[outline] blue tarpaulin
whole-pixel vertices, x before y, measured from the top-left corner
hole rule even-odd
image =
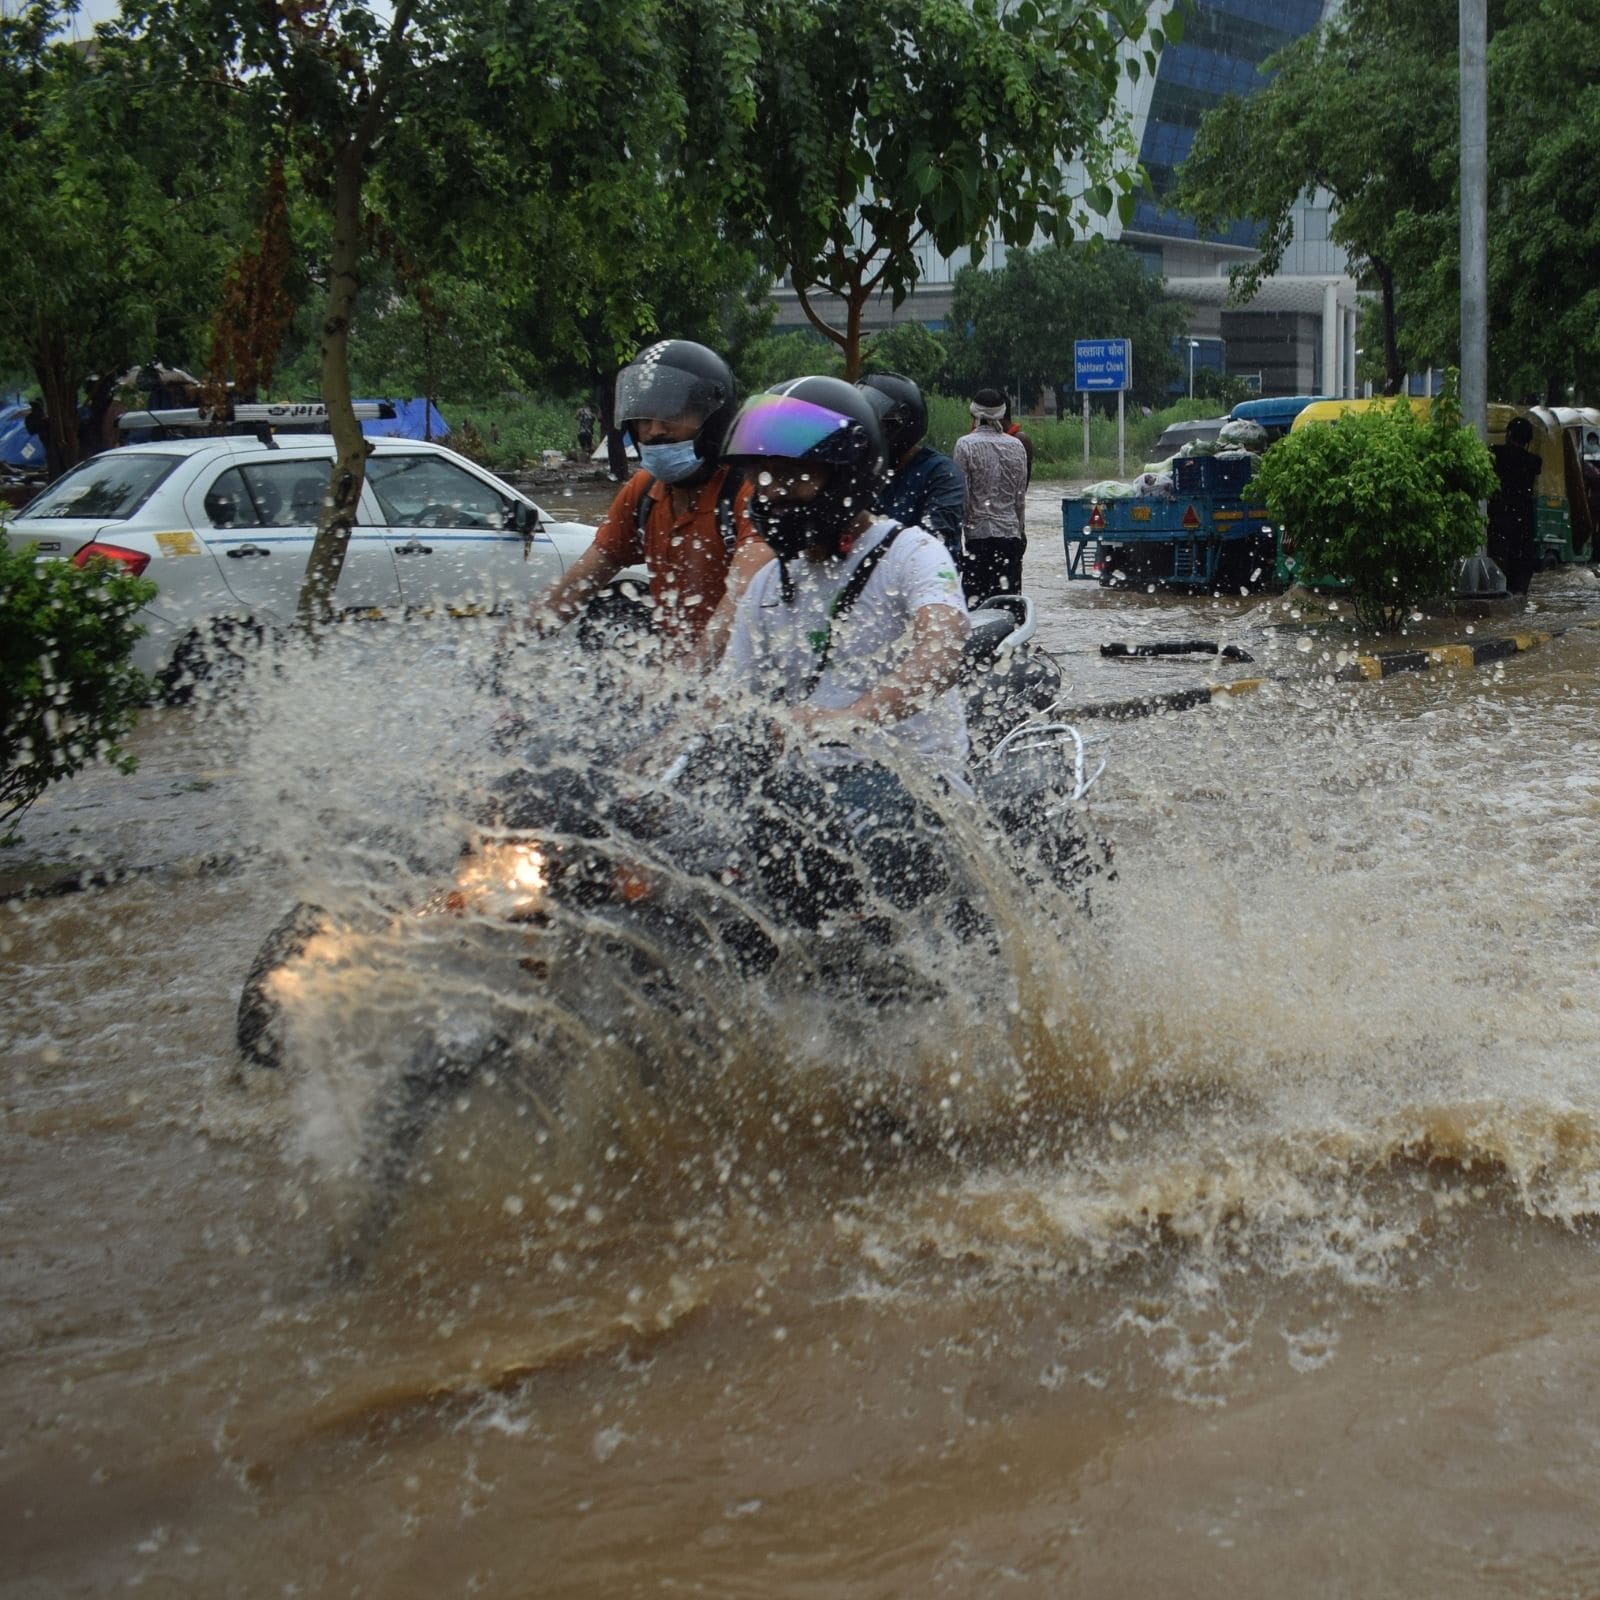
[[[394,419],[366,421],[362,423],[363,432],[370,437],[394,437],[421,440],[430,435],[427,424],[431,416],[431,438],[436,441],[445,438],[451,430],[436,407],[431,406],[425,398],[391,401],[395,411]]]
[[[44,468],[46,461],[46,452],[43,440],[27,431],[24,419],[28,410],[25,406],[12,404],[0,407],[0,463],[23,468]]]

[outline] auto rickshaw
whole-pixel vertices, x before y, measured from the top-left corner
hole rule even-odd
[[[1488,408],[1488,441],[1491,446],[1505,443],[1505,428],[1514,417],[1526,418],[1534,434],[1529,448],[1538,456],[1542,467],[1535,485],[1535,538],[1538,568],[1591,559],[1596,548],[1594,520],[1583,482],[1582,443],[1584,430],[1600,430],[1600,423],[1589,421],[1585,414],[1600,417],[1587,408],[1524,407],[1492,403]]]

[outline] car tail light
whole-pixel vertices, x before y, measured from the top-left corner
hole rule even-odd
[[[92,559],[99,558],[110,561],[122,567],[132,576],[139,576],[148,565],[151,558],[149,554],[113,544],[95,540],[84,545],[75,552],[71,559],[73,565],[82,568]]]

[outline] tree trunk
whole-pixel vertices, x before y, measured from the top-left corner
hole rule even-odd
[[[844,375],[846,381],[853,383],[859,378],[862,362],[862,314],[870,291],[863,289],[858,282],[852,286],[847,302],[847,318],[843,348],[845,366]]]
[[[334,617],[333,600],[359,504],[370,445],[354,415],[348,362],[350,323],[360,286],[361,196],[366,150],[352,141],[341,149],[334,167],[333,232],[329,285],[320,344],[322,395],[335,445],[335,459],[298,601],[298,619],[303,628],[314,629]]]
[[[1376,259],[1371,263],[1380,280],[1385,374],[1383,389],[1384,396],[1395,396],[1401,392],[1405,376],[1398,350],[1394,273],[1385,262]]]
[[[45,415],[45,430],[41,437],[45,449],[48,475],[52,482],[82,459],[76,407],[77,386],[66,369],[65,355],[52,342],[33,352],[33,369],[40,386]]]

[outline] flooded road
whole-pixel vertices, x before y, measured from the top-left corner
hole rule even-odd
[[[1600,930],[1593,851],[1600,828],[1600,633],[1576,629],[1526,658],[1360,686],[1278,683],[1249,698],[1114,728],[1094,815],[1116,842],[1118,875],[1094,915],[1011,948],[1021,1006],[884,1017],[863,1039],[835,1040],[825,1016],[724,996],[725,1049],[691,1094],[658,1093],[617,1071],[612,1038],[571,1027],[549,1047],[596,1087],[554,1136],[492,1084],[465,1091],[363,1274],[337,1271],[351,1183],[335,1113],[381,1023],[350,1006],[312,1072],[240,1073],[233,1015],[244,973],[283,908],[435,875],[454,850],[436,820],[471,768],[470,731],[446,658],[402,639],[382,672],[369,653],[199,711],[149,717],[136,779],[90,775],[50,795],[26,825],[24,854],[170,866],[111,888],[0,907],[0,1595],[418,1596],[1061,1594],[1579,1596],[1600,1590],[1600,1248]],[[1064,580],[1053,491],[1040,487],[1027,569],[1045,637],[1084,701],[1205,682],[1218,662],[1101,660],[1100,643],[1137,637],[1237,639],[1271,672],[1358,644],[1334,622],[1311,633],[1276,600],[1117,596]],[[940,1101],[941,1138],[896,1140],[864,1128],[824,1072],[833,1048],[905,1067]],[[1530,613],[1451,623],[1440,636],[1568,624],[1600,613],[1585,574],[1541,576]]]

